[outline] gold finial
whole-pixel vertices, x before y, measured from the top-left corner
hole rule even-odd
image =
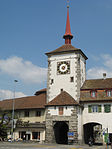
[[[69,0],[67,0],[67,8],[69,8]]]

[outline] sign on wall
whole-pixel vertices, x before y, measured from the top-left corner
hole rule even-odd
[[[74,132],[68,132],[68,140],[74,140]]]

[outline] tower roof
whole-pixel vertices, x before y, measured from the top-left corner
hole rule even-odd
[[[69,14],[69,6],[67,6],[67,14],[66,27],[65,33],[63,37],[65,40],[65,44],[71,44],[71,40],[73,37],[73,35],[71,33],[70,23]]]
[[[52,52],[47,52],[46,55],[48,56],[62,54],[73,53],[76,52],[74,53],[79,53],[87,60],[88,59],[86,55],[83,53],[81,49],[76,48],[70,44],[67,44],[63,45],[55,50],[51,51]]]

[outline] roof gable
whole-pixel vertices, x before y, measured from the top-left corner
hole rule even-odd
[[[63,91],[51,101],[47,104],[45,105],[48,106],[59,106],[66,105],[64,106],[71,105],[78,105],[78,102],[75,101],[74,98],[65,91]]]

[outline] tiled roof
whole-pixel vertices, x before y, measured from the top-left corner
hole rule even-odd
[[[97,90],[96,97],[92,97],[91,95],[91,91],[89,90],[81,90],[80,97],[80,101],[83,102],[106,102],[111,101],[112,103],[112,97],[107,97],[106,90]]]
[[[112,102],[112,97],[110,96],[109,98],[107,95],[107,90],[112,89],[112,78],[109,78],[105,79],[98,79],[90,80],[86,80],[81,88],[80,97],[80,101],[83,102]],[[96,96],[94,97],[91,96],[91,91],[94,90],[96,91]]]
[[[78,101],[77,103],[74,98],[65,91],[63,91],[51,101],[47,104],[45,105],[48,106],[55,106],[68,105],[78,105]]]
[[[88,59],[85,54],[81,51],[81,49],[76,48],[70,44],[67,44],[63,45],[55,50],[54,50],[50,52],[46,53],[46,55],[50,55],[62,53],[62,52],[66,53],[70,52],[68,53],[73,52],[78,52],[82,54],[85,58],[86,59]]]
[[[96,79],[90,80],[86,80],[81,88],[81,90],[86,89],[107,89],[112,88],[112,78],[108,78],[104,79]]]
[[[82,98],[80,99],[80,103],[83,102],[89,103],[90,102],[94,102],[95,103],[99,102],[103,103],[101,102],[109,103],[107,102],[112,102],[112,98],[106,97],[108,98]]]
[[[31,96],[19,98],[17,98],[13,101],[16,101],[14,102],[15,104],[14,108],[15,110],[24,109],[28,109],[41,108],[45,108],[46,100],[46,94],[44,93],[42,94],[41,94],[37,96]],[[8,100],[4,100],[0,102],[0,108],[4,110],[12,110],[12,106],[13,102],[12,101],[14,100],[10,99]]]
[[[38,91],[37,90],[35,94],[36,96],[43,93],[46,93],[46,88],[42,89]]]

